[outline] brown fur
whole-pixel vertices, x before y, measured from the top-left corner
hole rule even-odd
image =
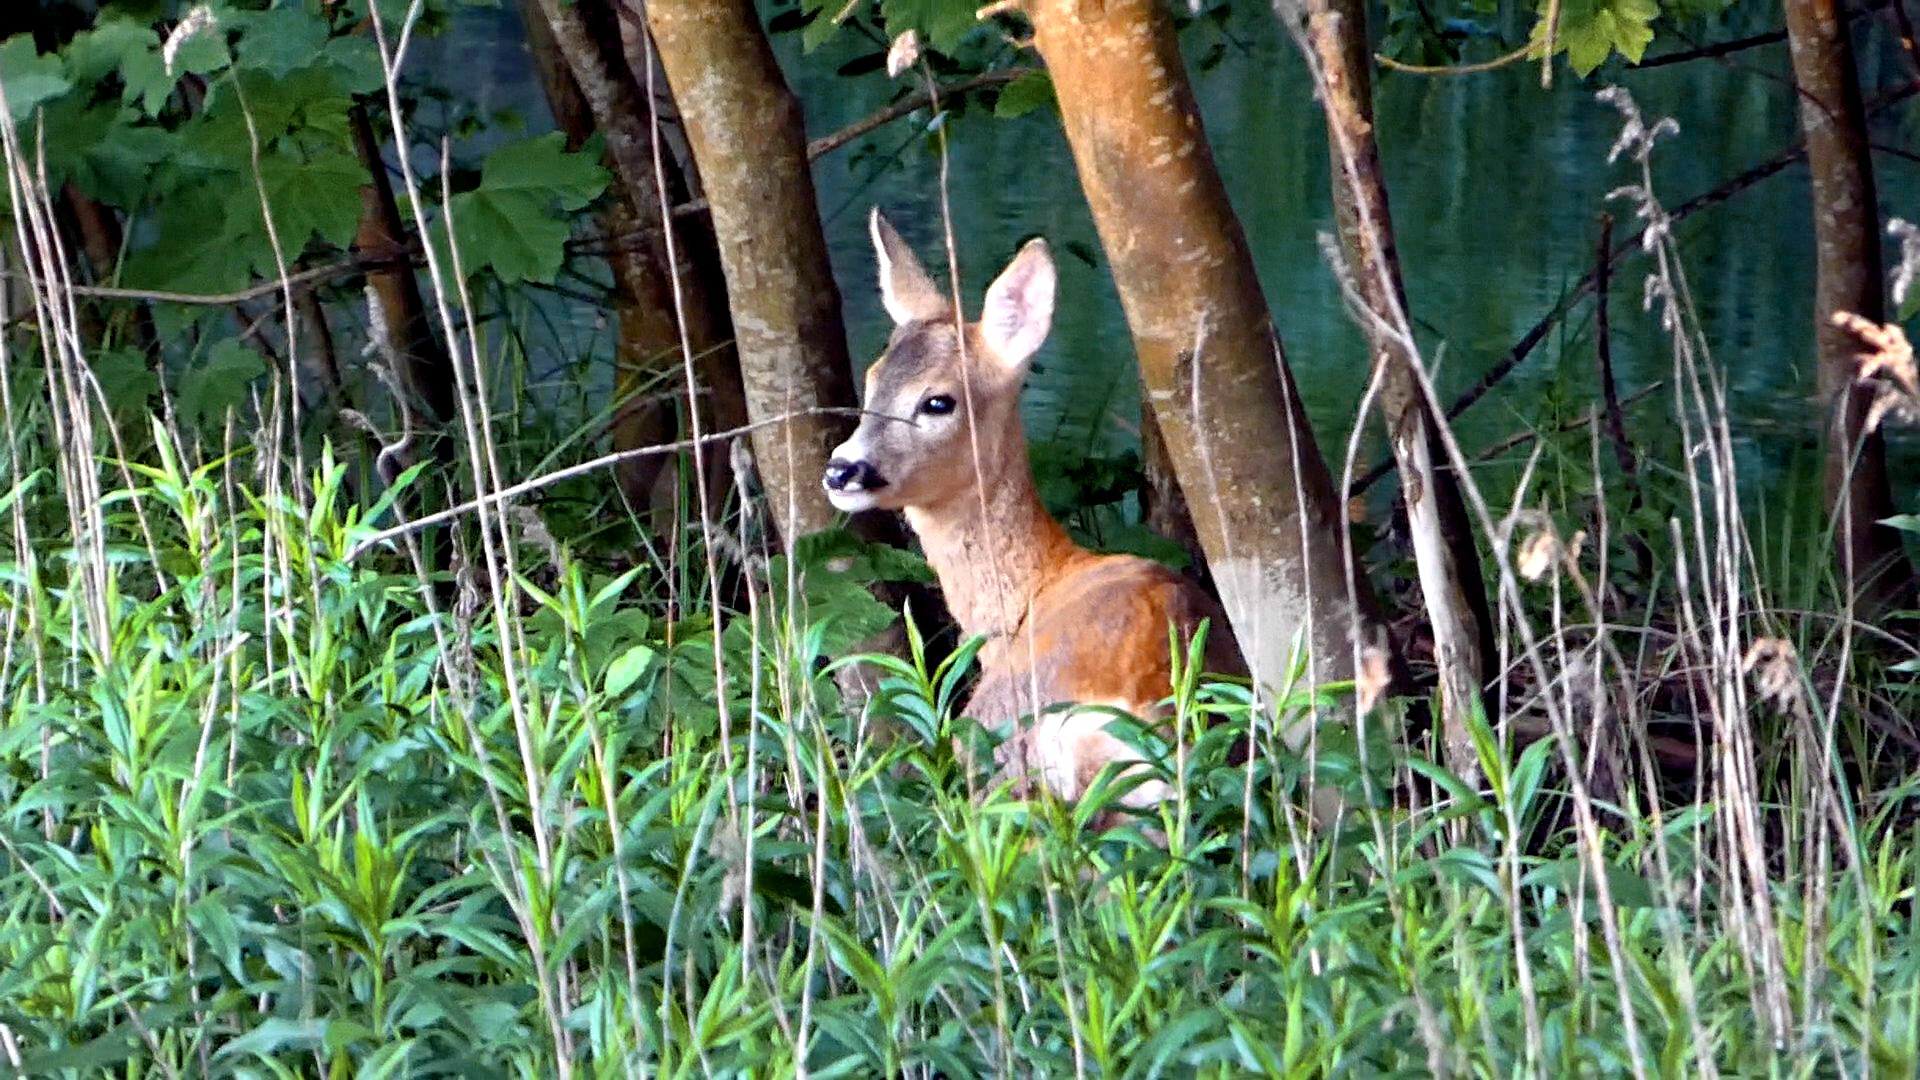
[[[1051,711],[1023,729],[1017,723],[1061,702],[1114,706],[1145,719],[1164,719],[1160,704],[1172,691],[1170,626],[1176,629],[1182,656],[1202,620],[1211,620],[1205,655],[1207,671],[1240,674],[1247,669],[1220,606],[1194,583],[1158,563],[1128,555],[1097,555],[1074,543],[1040,503],[1029,466],[1017,402],[1032,352],[1044,337],[1052,309],[1053,269],[1043,244],[1030,243],[992,286],[982,319],[955,334],[956,315],[894,231],[875,214],[874,230],[887,306],[898,324],[889,348],[867,373],[867,414],[853,438],[835,452],[836,465],[859,461],[882,486],[844,491],[828,485],[838,504],[850,509],[904,509],[964,633],[989,635],[980,653],[981,678],[965,711],[987,727],[1010,733],[997,758],[1010,776],[1032,776],[1066,800],[1078,799],[1103,766],[1138,756],[1105,728],[1106,716],[1096,711]],[[1126,800],[1140,806],[1166,797],[1166,785],[1147,781]],[[939,394],[954,400],[952,413],[931,415],[922,406]]]

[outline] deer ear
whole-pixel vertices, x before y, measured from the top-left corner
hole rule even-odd
[[[936,318],[948,310],[948,304],[907,243],[876,207],[870,215],[870,230],[876,251],[883,304],[896,325]]]
[[[1026,244],[988,289],[979,327],[982,338],[1004,364],[1011,368],[1022,367],[1039,348],[1048,334],[1054,309],[1056,288],[1056,271],[1047,245],[1043,239],[1033,239]]]

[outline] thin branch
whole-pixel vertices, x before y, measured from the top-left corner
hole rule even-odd
[[[914,93],[864,118],[808,143],[807,154],[809,161],[815,161],[865,134],[933,103],[933,95],[925,91]],[[1038,70],[1030,67],[1016,67],[985,72],[939,88],[939,95],[949,98],[986,87],[1007,83]]]
[[[816,161],[858,138],[894,121],[935,103],[936,99],[931,91],[921,91],[909,95],[892,104],[825,136],[810,141],[807,146],[808,162]],[[939,88],[938,93],[944,97],[955,96],[985,87],[1009,83],[1038,69],[1028,67],[1016,67],[985,72]],[[671,212],[676,218],[700,214],[708,209],[708,202],[702,198],[676,205]]]
[[[1786,41],[1786,33],[1784,28],[1738,39],[1715,43],[1647,58],[1631,66],[1629,70],[1643,70],[1703,59],[1721,57],[1753,48]]]
[[[370,260],[347,258],[289,275],[284,281],[277,279],[261,283],[235,292],[215,294],[201,294],[78,285],[64,287],[74,296],[85,298],[149,302],[168,302],[188,305],[217,306],[235,305],[279,294],[285,289],[306,287],[343,273],[386,263],[391,259]],[[46,288],[47,283],[24,273],[3,271],[0,277],[26,282],[36,288]]]
[[[1457,65],[1416,65],[1397,60],[1383,53],[1375,53],[1375,59],[1382,67],[1411,74],[1454,76],[1481,73],[1504,67],[1528,58],[1538,47],[1531,41],[1513,51],[1488,61]]]
[[[791,411],[733,428],[692,438],[610,453],[495,490],[441,511],[379,532],[356,543],[346,554],[345,561],[351,561],[371,548],[485,507],[502,505],[515,498],[572,478],[615,466],[625,461],[653,455],[679,452],[726,440],[764,428],[779,425],[801,416],[832,414],[859,415],[864,411],[858,408],[815,407]]]
[[[1519,367],[1548,333],[1576,304],[1594,290],[1596,279],[1591,271],[1579,281],[1494,365],[1448,407],[1445,419],[1454,420]],[[1670,210],[1669,221],[1676,225],[1689,217],[1728,200],[1805,158],[1804,143],[1796,143],[1767,161]],[[1869,117],[1920,92],[1920,79],[1878,95],[1867,107]],[[1393,462],[1389,459],[1378,462],[1354,485],[1353,494],[1362,494],[1393,470]],[[1616,261],[1640,243],[1637,234],[1615,245],[1612,255]]]

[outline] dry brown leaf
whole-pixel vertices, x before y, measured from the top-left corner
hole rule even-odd
[[[916,30],[908,29],[894,38],[887,52],[886,70],[889,78],[896,78],[911,67],[919,60],[921,53],[921,43]]]
[[[1803,718],[1809,715],[1795,647],[1791,642],[1780,638],[1760,637],[1753,641],[1742,662],[1742,670],[1752,679],[1758,703],[1771,705],[1786,715]]]
[[[1364,715],[1371,713],[1378,704],[1391,684],[1389,658],[1386,650],[1377,645],[1371,645],[1363,648],[1360,659],[1360,669],[1356,676],[1356,702],[1359,714]]]
[[[1516,568],[1518,573],[1528,581],[1538,582],[1552,569],[1560,553],[1560,543],[1551,530],[1542,530],[1531,535],[1522,545]]]
[[[1914,347],[1897,323],[1877,324],[1852,312],[1840,311],[1831,316],[1833,324],[1850,332],[1863,346],[1857,355],[1860,365],[1858,377],[1863,380],[1878,377],[1889,379],[1908,395],[1920,397],[1920,365],[1916,364]]]

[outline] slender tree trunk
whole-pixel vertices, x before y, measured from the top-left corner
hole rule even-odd
[[[683,233],[675,231],[673,252],[668,249],[670,223],[662,213],[662,183],[671,195],[676,180],[672,155],[664,153],[657,169],[648,101],[626,64],[617,12],[606,0],[521,0],[522,15],[557,118],[572,138],[583,142],[586,131],[598,131],[605,139],[607,160],[617,177],[626,205],[607,219],[618,240],[611,255],[619,297],[620,337],[616,391],[623,402],[612,429],[615,450],[632,449],[658,442],[670,427],[662,403],[642,398],[681,388],[682,316],[693,355],[699,400],[688,407],[699,409],[705,431],[741,425],[745,416],[725,304],[704,288]],[[622,471],[621,484],[635,505],[661,509],[654,488],[660,469],[645,460]],[[705,448],[710,495],[722,496],[729,486],[724,446]],[[540,59],[556,55],[564,64]]]
[[[660,298],[649,296],[650,280],[664,260],[644,250],[639,222],[623,186],[621,196],[599,215],[602,231],[612,240],[606,256],[613,281],[612,298],[617,329],[615,346],[616,404],[611,426],[614,448],[621,450],[673,441],[678,431],[670,389],[679,349],[669,312],[647,306]],[[522,0],[521,9],[530,51],[554,117],[571,150],[583,146],[596,129],[594,117],[536,2]],[[673,506],[670,494],[657,487],[673,460],[663,455],[648,455],[623,464],[616,472],[617,481],[633,506],[647,510],[656,529],[665,524]]]
[[[1821,398],[1832,409],[1826,463],[1826,497],[1834,523],[1840,572],[1868,607],[1892,605],[1911,590],[1911,572],[1897,531],[1877,523],[1894,512],[1882,437],[1863,430],[1872,390],[1855,384],[1855,342],[1830,320],[1836,311],[1851,311],[1877,323],[1885,316],[1879,241],[1879,216],[1863,106],[1849,41],[1836,0],[1784,0],[1785,17],[1812,182],[1812,202],[1817,255],[1816,304],[1817,378]]]
[[[805,132],[798,102],[786,85],[749,0],[649,0],[646,15],[675,97],[709,203],[727,277],[749,413],[756,421],[817,407],[852,407],[855,397],[837,290],[831,274],[806,153]],[[835,514],[818,483],[831,449],[850,431],[851,417],[815,414],[756,430],[753,437],[757,466],[782,535],[789,541],[828,526]]]
[[[1321,682],[1353,677],[1354,636],[1376,610],[1368,584],[1344,556],[1342,511],[1284,359],[1241,228],[1217,173],[1168,15],[1158,0],[1027,0],[1037,46],[1052,73],[1068,139],[1132,330],[1146,389],[1237,638],[1257,677],[1270,686],[1285,682],[1291,650],[1303,638]]]
[[[354,247],[363,255],[399,256],[391,264],[367,271],[368,287],[377,301],[379,325],[375,332],[383,334],[402,370],[393,373],[402,388],[435,426],[453,419],[455,382],[449,357],[433,334],[422,294],[410,260],[404,257],[411,244],[365,103],[357,103],[349,110],[349,121],[359,158],[368,172],[368,183],[362,189],[362,210]]]
[[[836,516],[819,483],[831,450],[852,431],[855,396],[850,358],[810,170],[802,113],[767,42],[752,0],[650,0],[646,10],[655,46],[671,87],[710,211],[731,305],[749,416],[756,422],[815,408],[848,409],[850,414],[810,413],[753,432],[757,470],[782,539],[789,547],[801,536],[827,528]],[[922,631],[946,625],[947,611],[936,591],[920,585],[876,583],[872,590],[888,607],[909,603]],[[869,541],[904,545],[906,537],[896,516],[883,514],[856,515],[853,530]],[[862,701],[876,690],[883,673],[861,664],[842,668],[837,680],[846,701]],[[896,623],[859,646],[861,652],[905,653],[904,628]]]
[[[1386,187],[1373,130],[1365,0],[1306,0],[1306,36],[1322,78],[1321,93],[1329,135],[1333,198],[1341,241],[1360,299],[1371,314],[1362,325],[1375,363],[1384,365],[1379,401],[1400,476],[1425,606],[1433,632],[1442,696],[1442,723],[1447,764],[1461,777],[1477,776],[1478,762],[1468,723],[1484,682],[1484,663],[1494,652],[1493,629],[1472,523],[1413,365],[1418,363],[1397,255]]]
[[[1164,435],[1148,401],[1143,383],[1140,424],[1141,461],[1144,484],[1141,495],[1143,521],[1150,529],[1176,544],[1187,554],[1190,562],[1188,573],[1206,589],[1217,594],[1203,546],[1176,476]]]

